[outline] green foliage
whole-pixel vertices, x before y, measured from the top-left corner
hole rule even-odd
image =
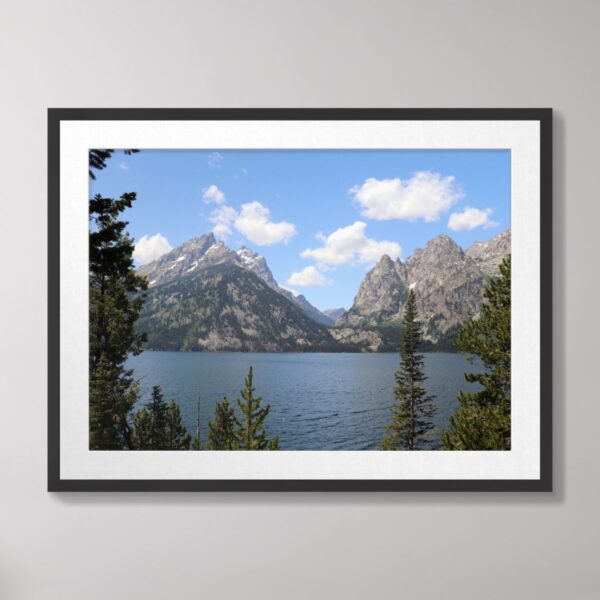
[[[427,378],[424,371],[424,358],[418,351],[422,339],[421,324],[417,321],[416,298],[415,291],[410,289],[402,321],[402,340],[400,348],[400,369],[395,373],[396,386],[394,392],[396,401],[392,408],[392,422],[386,426],[388,434],[381,443],[381,448],[385,450],[409,450],[422,449],[429,446],[427,436],[433,428],[431,420],[434,410],[433,402],[434,396],[428,395],[422,384]]]
[[[89,201],[90,234],[89,283],[90,312],[89,349],[90,393],[90,448],[106,450],[131,449],[188,449],[191,439],[182,424],[179,407],[173,403],[166,405],[159,386],[153,388],[151,401],[133,417],[133,429],[129,423],[130,414],[139,396],[139,387],[132,377],[132,371],[123,368],[128,355],[141,353],[146,336],[136,330],[136,325],[146,297],[147,281],[136,274],[133,261],[134,242],[126,231],[128,223],[120,218],[122,212],[131,207],[136,198],[136,193],[125,193],[118,200],[97,195]],[[90,178],[95,179],[92,169],[103,170],[114,150],[89,150]],[[125,150],[126,155],[138,150]]]
[[[139,391],[138,384],[132,379],[130,371],[124,371],[120,365],[115,366],[108,363],[105,359],[101,358],[90,373],[90,394],[89,398],[90,408],[90,449],[115,450],[126,448],[130,449],[134,447],[131,437],[131,431],[127,418],[131,409],[137,400]]]
[[[191,435],[187,433],[187,431],[182,422],[180,407],[176,402],[172,401],[168,406],[166,425],[166,449],[173,450],[188,450],[192,441]]]
[[[152,392],[150,401],[140,410],[135,414],[133,437],[136,449],[143,450],[189,450],[192,439],[183,425],[179,406],[174,402],[166,403],[160,386],[154,386]]]
[[[270,411],[270,405],[261,408],[262,398],[254,396],[255,389],[253,385],[253,370],[251,366],[245,381],[245,388],[240,392],[241,398],[236,401],[241,412],[241,418],[237,417],[234,409],[226,397],[215,405],[215,416],[208,426],[208,433],[207,450],[279,450],[279,436],[268,439],[264,427],[264,423]]]
[[[90,359],[92,368],[102,357],[111,364],[117,365],[123,363],[130,352],[137,354],[141,351],[145,336],[136,331],[135,324],[143,306],[147,284],[146,279],[136,274],[133,262],[134,242],[124,230],[128,223],[119,219],[120,213],[131,206],[136,197],[136,193],[126,193],[118,200],[97,196],[89,201],[91,228],[90,234]]]
[[[240,266],[223,264],[203,269],[198,276],[188,277],[151,288],[138,324],[138,330],[148,332],[147,347],[154,350],[177,351],[200,351],[204,349],[197,341],[217,336],[221,342],[220,350],[245,351],[339,351],[341,347],[331,336],[327,328],[306,316],[303,311],[286,298],[272,289],[255,274]],[[311,345],[299,344],[298,338],[306,339]],[[298,335],[281,335],[291,329]],[[225,310],[233,307],[237,310]]]
[[[129,353],[139,354],[145,336],[135,331],[135,323],[142,308],[147,281],[136,275],[132,258],[134,247],[133,240],[124,232],[127,222],[120,220],[120,213],[131,206],[136,197],[134,193],[125,194],[118,200],[97,196],[89,202],[90,233],[89,316],[90,428],[90,449],[111,449],[134,448],[127,418],[138,396],[138,388],[132,377],[132,372],[125,369],[124,365]]]
[[[442,436],[443,448],[449,450],[511,450],[511,380],[510,376],[511,364],[511,260],[509,256],[501,263],[499,277],[491,279],[484,290],[484,301],[479,319],[473,319],[466,324],[459,333],[456,344],[461,353],[469,355],[472,362],[477,356],[483,365],[484,373],[465,373],[466,381],[480,384],[483,388],[477,392],[462,392],[459,397],[460,409],[451,417],[449,429]]]
[[[236,423],[235,413],[226,396],[221,402],[217,402],[215,406],[215,419],[208,424],[208,436],[207,449],[212,450],[237,450]]]
[[[150,401],[146,404],[145,408],[150,415],[151,421],[149,436],[149,449],[163,449],[167,447],[167,428],[168,406],[164,399],[160,386],[153,386],[151,397]]]
[[[133,428],[133,433],[134,447],[139,450],[147,450],[151,449],[151,439],[150,441],[152,422],[150,413],[144,409],[140,409],[134,417]]]
[[[249,372],[245,380],[245,388],[240,392],[241,398],[237,402],[242,415],[241,419],[235,418],[237,427],[236,430],[238,449],[243,450],[279,450],[279,440],[278,436],[268,441],[264,426],[264,422],[270,411],[270,404],[261,409],[261,403],[262,397],[254,397],[253,376],[253,370],[251,366]]]

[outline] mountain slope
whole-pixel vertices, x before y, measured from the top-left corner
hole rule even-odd
[[[419,318],[423,324],[424,340],[440,348],[448,346],[462,324],[479,313],[486,279],[496,274],[501,260],[510,253],[510,229],[485,242],[476,242],[465,252],[447,235],[438,236],[419,249],[404,263],[384,255],[363,280],[351,308],[327,311],[329,315],[321,313],[302,296],[280,287],[274,278],[264,258],[246,247],[233,251],[209,234],[188,241],[138,270],[149,279],[149,296],[139,322],[139,329],[148,333],[150,348],[166,350],[317,351],[361,350],[374,351],[395,350],[399,343],[400,325],[408,292],[411,287],[416,290]]]
[[[424,325],[424,339],[434,343],[444,342],[452,337],[467,320],[478,314],[481,306],[486,277],[495,275],[502,259],[510,253],[510,229],[487,242],[475,244],[465,253],[448,235],[440,235],[432,240],[422,249],[416,249],[412,256],[403,264],[399,259],[392,261],[386,254],[365,277],[351,308],[336,324],[336,330],[332,330],[332,335],[342,343],[360,344],[371,350],[381,350],[395,343],[398,327],[401,320],[408,291],[412,287],[416,290],[419,319]]]
[[[148,347],[155,350],[284,352],[289,351],[332,351],[340,348],[326,328],[310,319],[297,306],[275,291],[253,272],[234,263],[227,262],[205,267],[195,275],[173,280],[150,288],[148,297],[138,323],[138,329],[148,333]]]
[[[264,257],[244,246],[241,246],[235,253],[241,264],[243,266],[256,274],[272,288],[278,291],[279,287],[273,276],[271,271]]]
[[[262,279],[273,289],[282,295],[302,309],[306,315],[315,321],[324,325],[332,325],[334,321],[322,313],[315,307],[301,294],[296,295],[291,291],[281,287],[275,280],[268,266],[264,257],[243,246],[235,252],[241,262],[241,264],[256,274]]]
[[[408,295],[408,286],[406,268],[399,260],[394,262],[389,256],[384,255],[370,272],[369,271],[361,283],[358,293],[352,306],[340,321],[348,325],[374,325],[392,319],[397,318],[403,307]]]
[[[139,274],[147,277],[150,289],[154,286],[196,275],[199,271],[215,265],[224,264],[232,264],[240,266],[254,273],[270,287],[302,309],[306,315],[315,321],[324,325],[333,325],[333,320],[323,314],[302,295],[296,295],[278,285],[273,276],[264,257],[244,246],[235,251],[231,250],[221,241],[217,241],[212,233],[192,239],[178,246],[154,261],[145,265],[138,270]]]
[[[148,279],[150,287],[187,277],[195,272],[214,265],[237,261],[235,253],[230,250],[221,242],[217,242],[212,233],[194,238],[175,248],[155,260],[138,269],[138,273]]]
[[[327,309],[323,311],[323,315],[324,315],[330,319],[335,323],[344,316],[347,312],[345,308],[330,308],[332,309]]]
[[[507,229],[486,242],[475,242],[471,247],[466,250],[465,254],[474,260],[485,276],[492,277],[498,273],[499,266],[502,261],[511,252],[511,230]]]
[[[417,249],[406,263],[409,283],[414,289],[417,295],[417,307],[419,318],[424,323],[424,338],[436,342],[444,335],[455,330],[479,312],[483,297],[484,277],[477,266],[449,236],[441,235],[428,242],[424,249]]]

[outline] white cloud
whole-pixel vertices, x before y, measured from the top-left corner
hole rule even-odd
[[[446,212],[463,196],[453,176],[443,176],[438,173],[422,171],[414,173],[410,179],[403,181],[399,178],[391,179],[382,179],[368,178],[362,185],[351,188],[350,193],[354,198],[361,209],[361,214],[365,217],[377,220],[405,219],[411,221],[418,219],[423,219],[428,222],[436,221],[440,218],[441,214]]]
[[[133,255],[135,261],[142,265],[146,264],[155,260],[172,249],[172,247],[166,238],[159,233],[152,236],[145,235],[140,238],[136,244]]]
[[[482,210],[466,206],[462,212],[455,212],[451,214],[448,223],[448,228],[454,231],[471,230],[480,227],[487,228],[499,226],[499,223],[492,220],[491,221],[492,209],[486,209]]]
[[[211,211],[209,220],[214,226],[212,230],[215,236],[221,239],[228,239],[232,234],[234,228],[241,233],[249,240],[257,245],[268,246],[283,242],[287,243],[297,232],[294,225],[285,221],[277,222],[270,221],[270,210],[257,201],[242,205],[239,212],[234,208],[226,204],[225,196],[215,184],[204,190],[203,197],[205,202],[214,202],[219,205]]]
[[[376,262],[382,255],[387,254],[393,259],[400,257],[401,253],[401,246],[395,242],[387,241],[378,241],[368,238],[365,233],[366,223],[357,221],[352,225],[338,229],[327,237],[322,234],[317,234],[317,239],[323,242],[323,247],[305,250],[300,254],[304,258],[312,258],[320,265],[327,267],[333,267],[351,264],[366,264]]]
[[[236,219],[234,224],[236,229],[252,242],[261,246],[270,246],[281,242],[286,243],[297,233],[296,228],[293,224],[285,221],[277,222],[270,221],[270,211],[260,203],[255,201],[242,205],[240,212]]]
[[[293,272],[287,280],[287,284],[300,287],[312,287],[325,285],[328,281],[324,275],[314,266],[308,266],[298,272]]]
[[[225,195],[214,183],[208,187],[203,189],[202,197],[204,202],[208,204],[213,203],[219,205],[223,204],[226,200]]]
[[[229,206],[223,205],[213,210],[209,218],[210,222],[214,224],[213,230],[212,230],[215,236],[220,239],[225,239],[232,234],[232,227],[237,215],[235,209]]]
[[[209,154],[207,160],[209,167],[214,168],[219,168],[221,165],[222,160],[223,162],[223,155],[218,152],[211,152],[213,153]]]
[[[124,172],[128,172],[130,169],[130,167],[126,164],[122,162],[118,164],[118,168],[122,171]]]

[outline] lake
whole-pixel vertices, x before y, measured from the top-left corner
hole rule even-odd
[[[142,396],[139,406],[148,401],[153,385],[160,385],[166,400],[175,400],[181,407],[183,418],[189,432],[195,434],[198,394],[201,398],[201,440],[207,442],[207,422],[213,419],[215,402],[226,396],[235,405],[250,365],[254,368],[255,394],[263,397],[262,405],[271,404],[271,411],[265,423],[269,436],[279,435],[281,450],[375,450],[385,433],[384,427],[390,420],[393,401],[394,375],[399,365],[399,355],[394,353],[210,353],[160,352],[148,351],[129,359],[126,365],[140,381]],[[434,419],[436,444],[450,416],[458,407],[457,396],[460,391],[476,390],[478,386],[465,382],[464,372],[479,370],[460,355],[447,353],[429,353],[424,355],[428,379],[425,386],[436,397],[435,404],[437,409]]]

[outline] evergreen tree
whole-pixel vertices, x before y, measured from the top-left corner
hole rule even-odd
[[[109,365],[106,360],[101,359],[90,374],[90,394],[89,398],[90,408],[90,449],[96,449],[115,450],[134,447],[131,438],[131,431],[127,418],[130,410],[138,399],[139,387],[129,374],[120,368]]]
[[[264,427],[264,422],[270,411],[270,405],[260,408],[262,397],[254,397],[253,376],[253,370],[251,366],[249,372],[245,380],[245,386],[241,393],[241,399],[236,400],[242,414],[241,420],[236,417],[236,423],[237,427],[236,431],[237,443],[240,450],[279,450],[279,440],[278,436],[268,441]]]
[[[144,406],[150,417],[149,444],[149,448],[155,450],[167,449],[169,443],[168,436],[168,419],[169,407],[165,401],[160,386],[153,386],[151,397],[150,401]]]
[[[180,407],[176,402],[172,401],[168,406],[166,425],[166,449],[175,450],[189,450],[192,439],[188,433],[182,422]]]
[[[133,264],[134,241],[124,232],[128,222],[119,219],[121,212],[131,206],[136,197],[135,193],[129,193],[116,200],[97,195],[89,202],[90,230],[89,330],[90,410],[90,449],[112,449],[133,448],[128,417],[137,397],[137,386],[132,377],[132,371],[124,369],[124,365],[129,353],[138,354],[146,337],[136,332],[135,324],[143,305],[147,281],[136,274]]]
[[[208,434],[207,449],[212,450],[235,450],[237,447],[236,430],[235,431],[236,422],[235,413],[226,396],[222,401],[216,403],[214,420],[208,424]]]
[[[381,443],[381,448],[385,450],[411,450],[422,449],[428,445],[427,435],[434,428],[431,419],[434,412],[433,400],[435,396],[429,395],[421,384],[427,379],[424,370],[424,357],[417,352],[422,339],[421,325],[417,320],[416,298],[415,291],[410,289],[402,321],[402,339],[400,349],[400,367],[395,375],[396,385],[394,392],[396,401],[392,408],[392,422],[386,426],[388,434]]]
[[[471,363],[478,356],[485,370],[481,373],[466,373],[465,377],[468,382],[481,384],[482,388],[479,392],[462,392],[459,396],[460,409],[450,418],[450,427],[442,436],[443,448],[449,450],[510,450],[511,445],[511,261],[510,256],[500,264],[500,275],[490,280],[484,291],[484,301],[479,318],[469,321],[459,333],[456,344],[461,353],[470,355]]]
[[[192,439],[182,422],[180,407],[174,401],[166,404],[160,386],[153,386],[151,398],[144,407],[137,412],[134,418],[133,439],[135,449],[144,450],[189,450]]]
[[[145,409],[141,409],[136,414],[134,418],[133,438],[134,442],[134,447],[139,450],[147,450],[151,449],[150,439],[151,421],[151,416]]]

